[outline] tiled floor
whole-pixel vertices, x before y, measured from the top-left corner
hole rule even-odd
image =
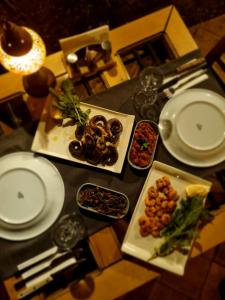
[[[171,273],[165,272],[156,280],[120,298],[119,300],[193,300],[225,300],[220,297],[218,289],[218,285],[221,279],[225,278],[225,243],[224,243],[202,255],[190,260],[187,265],[186,271],[184,277],[177,276]],[[225,15],[220,16],[204,23],[201,23],[190,28],[190,30],[203,55],[207,55],[210,50],[215,46],[222,36],[225,36]]]

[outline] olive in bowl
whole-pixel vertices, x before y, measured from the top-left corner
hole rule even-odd
[[[148,169],[151,165],[153,161],[156,148],[158,140],[159,133],[158,129],[158,125],[154,122],[149,120],[141,120],[136,124],[131,142],[128,153],[128,161],[130,165],[134,168],[139,170],[143,170]]]
[[[88,211],[109,217],[115,219],[119,219],[124,217],[127,213],[129,209],[129,201],[126,195],[122,193],[113,190],[97,185],[90,183],[86,183],[81,185],[77,192],[77,196],[76,200],[79,207]]]

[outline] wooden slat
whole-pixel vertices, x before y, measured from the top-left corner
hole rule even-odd
[[[168,23],[165,30],[167,39],[172,49],[176,55],[177,56],[181,56],[186,54],[194,50],[198,49],[198,47],[192,36],[181,17],[180,16],[176,8],[174,6]]]
[[[220,57],[220,59],[224,66],[225,66],[225,53],[223,53]]]
[[[109,35],[112,42],[112,53],[115,54],[120,50],[138,42],[147,38],[155,35],[163,31],[171,10],[173,6],[169,6],[151,14],[138,19],[134,21],[121,26],[110,31]]]
[[[122,255],[120,251],[120,244],[112,227],[106,227],[106,228],[96,233],[89,238],[89,244],[93,254],[99,267],[101,268],[105,268],[121,259],[122,259]]]
[[[12,133],[12,132],[14,129],[10,127],[6,124],[4,122],[0,121],[0,126],[4,134],[7,134],[5,135]]]
[[[198,48],[190,33],[178,12],[174,6],[169,6],[149,15],[110,31],[110,39],[112,42],[112,55],[114,60],[116,60],[117,66],[105,73],[104,71],[103,78],[108,82],[109,86],[113,86],[123,81],[127,80],[129,76],[125,68],[120,59],[116,56],[118,51],[149,37],[165,31],[165,37],[172,50],[176,57],[181,56]]]
[[[213,69],[219,78],[222,82],[224,85],[225,83],[225,72],[221,65],[217,62],[214,62],[212,65],[212,69]]]
[[[96,300],[111,299],[115,299],[142,285],[151,281],[157,278],[159,274],[150,270],[148,267],[144,267],[137,263],[126,260],[123,260],[119,262],[106,269],[98,276],[93,276],[94,282],[94,288],[91,295],[85,299]],[[49,297],[48,299],[66,300],[79,299],[72,296],[68,289],[63,291],[58,292],[57,295]]]
[[[201,230],[200,235],[200,237],[195,241],[200,245],[196,244],[196,247],[193,247],[191,256],[194,257],[203,253],[225,241],[225,230],[223,230],[223,229],[225,225],[225,208],[221,207],[220,211],[218,211],[218,213],[212,222],[208,224]]]

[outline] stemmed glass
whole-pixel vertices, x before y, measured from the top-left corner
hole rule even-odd
[[[158,106],[156,102],[158,93],[158,90],[161,85],[163,81],[163,75],[159,68],[153,66],[149,66],[144,69],[140,74],[139,81],[139,85],[137,91],[134,96],[133,99],[133,104],[135,109],[142,118],[157,121],[159,110]]]

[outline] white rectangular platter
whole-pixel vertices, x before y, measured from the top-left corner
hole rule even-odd
[[[118,155],[118,159],[114,165],[110,166],[104,166],[100,164],[96,165],[93,165],[85,161],[77,159],[72,156],[69,151],[68,146],[71,141],[75,139],[75,130],[76,126],[68,126],[64,127],[60,126],[49,126],[48,122],[52,123],[49,119],[49,103],[47,102],[38,125],[38,127],[31,147],[32,151],[56,157],[75,162],[81,164],[88,165],[97,168],[108,170],[115,173],[121,173],[127,150],[132,130],[135,117],[134,115],[129,115],[107,109],[89,104],[85,103],[81,103],[81,108],[85,110],[91,109],[90,118],[96,115],[102,115],[108,120],[112,118],[116,118],[119,119],[123,126],[123,130],[120,137],[117,147]]]
[[[179,275],[183,275],[185,270],[185,266],[189,255],[184,255],[176,251],[169,255],[162,257],[157,257],[153,259],[149,260],[149,259],[154,253],[155,248],[158,248],[163,242],[165,238],[155,238],[150,235],[146,237],[142,237],[139,232],[139,225],[138,220],[144,213],[145,207],[144,198],[146,197],[148,188],[153,185],[155,185],[155,181],[163,176],[168,176],[173,187],[181,197],[180,198],[184,195],[185,187],[190,184],[194,184],[197,183],[206,185],[211,187],[211,183],[198,177],[191,174],[175,168],[157,161],[154,161],[152,166],[149,172],[142,190],[137,203],[121,248],[123,252],[140,259],[161,268]]]

